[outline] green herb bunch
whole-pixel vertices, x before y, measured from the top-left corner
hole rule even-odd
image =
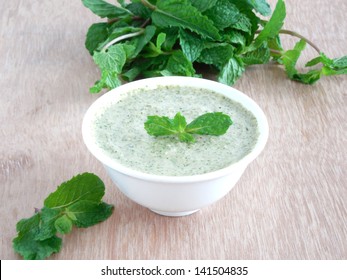
[[[82,0],[83,4],[94,13],[102,18],[108,18],[107,22],[100,22],[91,25],[87,33],[85,45],[101,71],[101,78],[90,89],[90,93],[99,93],[103,88],[111,89],[121,85],[123,81],[131,81],[139,77],[169,76],[173,75],[188,76],[200,76],[196,70],[198,64],[208,65],[218,71],[217,78],[219,82],[229,85],[233,85],[237,79],[241,77],[247,66],[257,64],[265,64],[272,61],[282,64],[289,78],[307,84],[312,84],[324,76],[347,74],[347,56],[334,59],[330,59],[311,42],[296,32],[282,29],[286,15],[286,8],[283,0],[279,0],[273,12],[266,0],[133,0],[128,3],[122,0],[118,0],[118,5],[114,5],[102,0]],[[307,67],[315,66],[303,74],[297,70],[296,64],[307,43],[316,49],[319,55],[307,63]],[[292,50],[284,50],[281,44],[280,34],[287,34],[301,38]]]
[[[60,251],[62,244],[62,238],[56,235],[62,235],[70,233],[74,226],[81,228],[89,227],[105,220],[113,213],[113,206],[106,203],[101,200],[105,192],[105,188],[104,184],[99,177],[91,173],[84,173],[76,176],[60,185],[55,192],[51,193],[44,201],[44,207],[41,209],[36,209],[35,213],[32,217],[20,220],[16,225],[18,234],[13,240],[13,246],[14,250],[26,259],[44,259],[52,254]]]

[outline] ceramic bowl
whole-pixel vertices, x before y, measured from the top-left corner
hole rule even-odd
[[[265,146],[268,138],[269,129],[267,119],[260,107],[250,98],[241,92],[229,86],[213,81],[199,78],[185,77],[172,77],[161,77],[144,79],[128,83],[110,91],[98,98],[89,108],[84,116],[82,128],[83,139],[89,151],[103,164],[112,180],[122,193],[135,202],[159,214],[167,216],[182,216],[191,214],[223,198],[235,185],[249,164],[261,153]],[[130,91],[145,87],[154,88],[165,85],[187,86],[213,90],[235,101],[240,103],[256,117],[258,123],[259,135],[257,142],[251,152],[238,161],[222,169],[205,174],[189,176],[165,176],[143,173],[124,166],[107,155],[95,142],[93,135],[93,123],[95,116],[109,104],[113,102],[117,102],[123,95]]]

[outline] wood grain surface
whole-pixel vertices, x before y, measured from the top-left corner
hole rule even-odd
[[[100,176],[107,186],[104,200],[115,205],[115,212],[107,221],[87,229],[74,229],[72,233],[64,237],[62,250],[50,259],[347,259],[347,177],[346,108],[347,76],[324,78],[312,87],[288,80],[282,68],[274,64],[250,67],[235,86],[255,100],[264,110],[269,120],[270,136],[265,150],[249,167],[235,187],[225,198],[191,216],[176,218],[159,216],[127,199],[112,183],[101,165],[87,150],[81,138],[81,123],[85,111],[98,96],[89,94],[88,89],[100,75],[84,45],[85,35],[88,27],[99,19],[83,6],[81,1],[17,0],[8,1],[0,0],[0,7],[0,200],[0,259],[21,259],[12,249],[12,239],[16,234],[15,224],[19,219],[31,216],[35,207],[42,207],[43,199],[62,182],[81,172],[93,172]],[[347,0],[301,0],[287,2],[287,16],[285,28],[295,30],[311,39],[330,57],[347,55]],[[307,48],[303,61],[315,57],[314,49]],[[283,44],[290,47],[295,41],[284,34]],[[273,8],[276,1],[270,1]]]

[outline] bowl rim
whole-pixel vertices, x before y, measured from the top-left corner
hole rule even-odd
[[[177,183],[186,183],[206,181],[225,176],[231,173],[237,168],[241,166],[244,168],[258,156],[265,147],[268,139],[269,131],[269,127],[267,119],[263,111],[255,101],[240,91],[232,87],[215,81],[202,78],[179,76],[167,76],[159,77],[147,78],[130,82],[122,85],[105,93],[93,102],[85,112],[82,123],[82,134],[83,140],[89,151],[95,157],[106,166],[119,172],[129,176],[148,181],[156,182]],[[186,86],[213,90],[239,103],[247,109],[257,118],[259,135],[256,144],[250,152],[238,161],[218,170],[206,173],[186,176],[173,176],[150,174],[135,170],[125,166],[108,156],[93,140],[92,134],[91,125],[96,114],[100,113],[100,108],[104,108],[120,100],[122,96],[128,92],[136,89],[145,87],[154,89],[159,86],[171,85]]]

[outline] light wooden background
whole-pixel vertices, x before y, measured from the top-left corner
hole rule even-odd
[[[18,220],[32,215],[35,207],[41,207],[44,198],[62,182],[81,172],[93,172],[100,176],[107,186],[105,201],[116,205],[114,214],[105,222],[88,229],[76,229],[63,239],[63,249],[51,259],[347,259],[347,239],[346,108],[347,76],[325,78],[312,87],[288,81],[281,67],[274,65],[251,67],[234,86],[253,98],[264,110],[269,119],[270,133],[268,144],[261,156],[250,166],[234,189],[221,201],[191,216],[180,218],[161,217],[132,202],[121,194],[111,182],[100,163],[92,157],[82,142],[81,123],[85,111],[98,96],[89,94],[88,89],[98,77],[98,70],[84,47],[84,39],[88,26],[98,20],[80,1],[20,0],[0,0],[0,184],[0,259],[20,259],[12,250],[11,240],[16,234],[15,225]],[[308,37],[331,57],[347,55],[347,0],[301,0],[287,2],[286,28],[295,30]],[[305,60],[316,55],[311,48],[305,52]],[[288,37],[282,37],[285,45],[290,45],[294,42]]]

